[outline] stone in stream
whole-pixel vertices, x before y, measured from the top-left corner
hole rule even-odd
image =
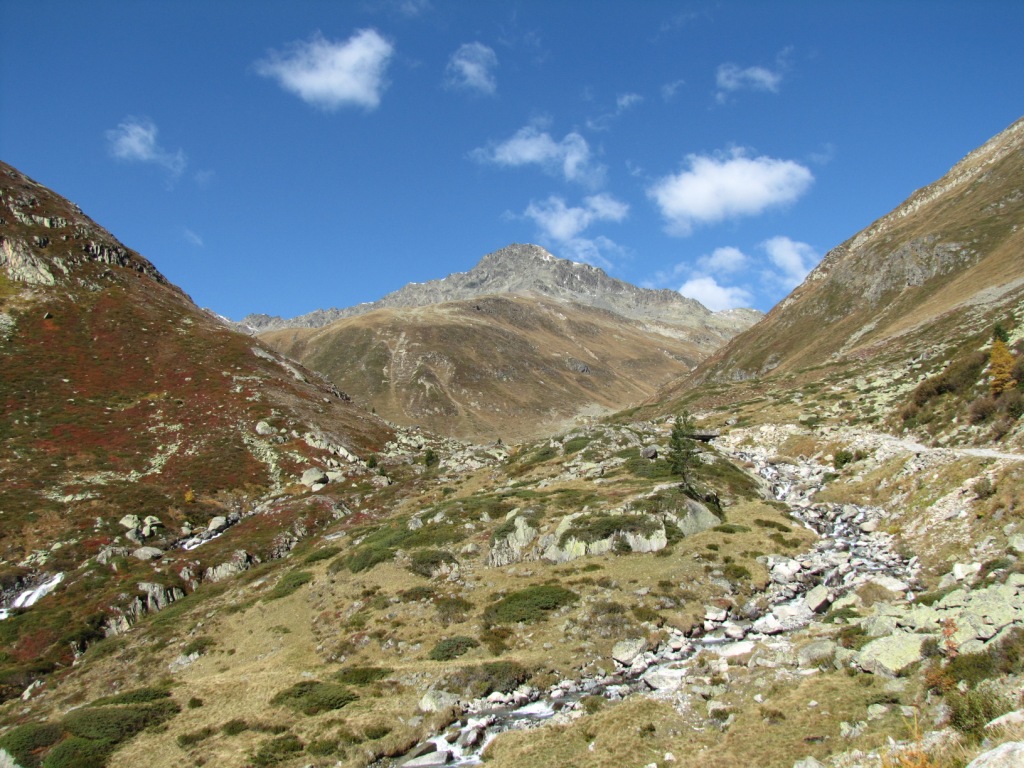
[[[624,666],[628,666],[647,649],[647,641],[643,638],[636,638],[634,639],[628,639],[617,642],[613,647],[611,656],[614,660]]]

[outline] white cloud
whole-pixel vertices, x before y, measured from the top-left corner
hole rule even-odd
[[[793,240],[784,236],[777,236],[764,241],[761,246],[776,269],[770,273],[770,277],[790,291],[802,282],[810,271],[821,258],[809,244]]]
[[[571,132],[558,142],[549,133],[531,125],[523,128],[510,138],[503,142],[474,150],[470,155],[476,160],[508,167],[515,167],[527,165],[537,165],[553,175],[561,175],[565,180],[596,186],[602,182],[605,170],[603,166],[593,163],[588,143],[579,133]]]
[[[184,238],[191,244],[197,247],[203,247],[204,242],[201,236],[190,229],[186,228],[183,233]]]
[[[532,201],[523,214],[538,226],[542,243],[557,246],[563,256],[608,268],[611,264],[606,254],[621,254],[622,249],[607,237],[585,238],[580,236],[594,223],[600,221],[620,222],[628,216],[629,206],[606,193],[585,197],[582,206],[568,206],[563,198],[554,195],[539,203]]]
[[[162,148],[157,141],[158,128],[151,120],[128,117],[115,128],[107,130],[106,135],[110,152],[117,159],[128,161],[153,163],[163,167],[176,177],[181,174],[187,163],[184,152],[180,149],[174,152]]]
[[[275,80],[286,90],[293,93],[311,105],[330,111],[349,105],[373,109],[379,105],[382,92],[386,88],[385,71],[394,52],[393,45],[372,28],[356,31],[346,42],[331,42],[317,32],[310,41],[294,43],[286,54],[270,51],[267,58],[256,63],[256,73]]]
[[[679,289],[680,294],[695,299],[712,311],[716,311],[750,306],[753,297],[750,293],[741,287],[720,285],[713,276],[699,276],[686,281]]]
[[[606,194],[601,194],[585,198],[583,207],[568,207],[562,197],[553,196],[539,203],[531,202],[524,214],[539,226],[544,237],[557,242],[566,242],[576,237],[596,221],[622,221],[628,214],[629,206]]]
[[[794,161],[780,160],[765,156],[748,158],[743,150],[738,149],[725,156],[688,155],[688,169],[659,179],[646,192],[654,200],[667,222],[667,230],[671,235],[688,236],[696,224],[710,224],[732,218],[759,214],[768,208],[793,202],[805,192],[813,180],[810,170]]]
[[[499,62],[493,49],[479,42],[462,44],[451,57],[446,68],[446,77],[445,82],[448,87],[470,89],[486,94],[493,94],[497,87],[496,79],[493,71]]]
[[[743,67],[731,62],[721,64],[716,70],[716,85],[718,89],[715,99],[720,103],[726,103],[730,94],[743,90],[749,90],[774,93],[778,92],[788,65],[791,48],[786,48],[777,55],[775,70],[762,66]]]
[[[701,256],[698,260],[698,265],[700,269],[706,272],[720,273],[725,272],[732,273],[746,268],[749,264],[749,258],[740,249],[730,246],[716,248],[710,255]]]

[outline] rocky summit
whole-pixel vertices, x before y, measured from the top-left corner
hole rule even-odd
[[[1020,765],[1024,741],[1024,264],[1020,257],[1022,124],[1016,123],[894,211],[840,246],[770,315],[729,341],[714,316],[680,297],[628,287],[589,267],[559,261],[534,246],[510,246],[463,274],[403,290],[321,327],[288,327],[253,337],[198,309],[155,268],[67,202],[8,166],[0,167],[0,440],[0,766],[281,766],[285,768],[590,765],[648,768],[1006,768]],[[487,340],[489,355],[475,353],[469,337]]]

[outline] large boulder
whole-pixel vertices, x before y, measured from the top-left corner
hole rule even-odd
[[[624,639],[613,645],[612,654],[612,659],[626,667],[629,665],[641,654],[647,649],[647,642],[645,638]]]
[[[980,755],[968,764],[966,768],[1020,768],[1024,763],[1024,740],[1005,743]]]
[[[865,671],[893,678],[910,666],[922,660],[922,644],[931,636],[904,632],[897,632],[889,636],[877,639],[870,642],[862,648],[855,658],[855,664]]]
[[[431,689],[426,692],[420,700],[418,704],[419,710],[426,713],[431,712],[440,712],[459,705],[461,699],[456,695],[443,690],[435,689]]]

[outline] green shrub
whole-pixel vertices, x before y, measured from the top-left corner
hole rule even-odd
[[[425,599],[433,599],[436,593],[434,589],[428,586],[418,586],[399,592],[399,597],[406,602],[418,602]]]
[[[752,529],[743,525],[727,523],[715,526],[713,530],[719,532],[731,535],[732,534],[748,532]]]
[[[217,729],[207,726],[197,730],[177,736],[176,741],[179,747],[183,749],[187,749],[211,737],[217,733]]]
[[[196,697],[190,697],[187,703],[187,707],[190,709],[194,709],[201,708],[204,704],[203,699]]]
[[[723,571],[726,578],[733,582],[750,580],[752,575],[747,567],[734,563],[729,563],[724,566]]]
[[[456,636],[451,638],[446,638],[439,641],[430,652],[428,656],[431,660],[440,661],[448,661],[458,657],[464,654],[473,648],[479,647],[479,642],[472,638],[464,636]]]
[[[566,441],[563,445],[563,451],[566,456],[577,452],[588,446],[591,442],[592,438],[588,436],[579,436]]]
[[[226,722],[221,726],[221,730],[225,735],[230,736],[237,735],[249,729],[250,727],[249,723],[243,719],[237,718]]]
[[[372,724],[365,727],[363,730],[366,739],[371,740],[381,739],[390,733],[393,729],[389,726],[385,724]]]
[[[42,761],[42,768],[105,768],[108,758],[115,748],[112,743],[71,736],[53,747]]]
[[[335,754],[338,750],[338,744],[337,740],[329,739],[315,739],[306,746],[306,752],[311,755],[318,756],[329,756]]]
[[[492,623],[534,622],[544,618],[546,614],[561,607],[575,603],[578,599],[578,595],[570,590],[554,585],[539,585],[510,593],[496,603],[488,607],[485,612],[485,619]]]
[[[510,648],[507,641],[514,635],[511,629],[505,627],[495,626],[484,628],[480,635],[480,640],[493,656],[499,656]]]
[[[387,668],[371,666],[362,666],[360,667],[354,667],[344,668],[338,671],[333,677],[339,683],[351,685],[366,685],[375,682],[388,676],[393,670]]]
[[[168,700],[149,704],[95,707],[86,707],[69,712],[63,717],[61,722],[64,728],[74,736],[117,744],[130,738],[145,728],[164,722],[178,712],[180,708],[172,701]]]
[[[216,645],[216,641],[212,638],[207,636],[202,636],[193,640],[184,647],[182,651],[183,655],[189,656],[195,653],[200,655],[204,654],[209,650]]]
[[[272,766],[290,758],[303,751],[304,745],[296,735],[289,733],[263,743],[252,758],[252,763],[256,766]]]
[[[334,546],[329,546],[314,551],[306,556],[304,560],[305,564],[311,564],[332,558],[340,552],[340,547]]]
[[[8,752],[22,768],[36,768],[40,763],[38,754],[41,750],[54,744],[62,737],[63,729],[55,723],[28,723],[14,728],[0,737],[0,747]]]
[[[467,620],[468,614],[473,608],[473,603],[459,596],[442,596],[434,600],[434,605],[441,623],[446,626],[452,623],[460,623]]]
[[[572,538],[587,543],[591,543],[605,539],[620,533],[630,533],[642,536],[649,536],[658,530],[660,526],[658,522],[643,515],[617,515],[598,514],[575,519],[559,539],[559,546],[564,546],[567,541]]]
[[[456,564],[457,560],[450,552],[434,549],[417,550],[412,553],[409,568],[413,573],[429,578],[441,567],[445,565]]]
[[[302,681],[278,693],[270,700],[270,704],[276,706],[285,706],[308,715],[314,715],[322,712],[340,709],[359,698],[342,685],[317,681]]]
[[[944,697],[950,709],[949,723],[957,730],[975,739],[980,740],[986,723],[1012,709],[1010,702],[988,691],[970,690],[962,693],[955,689]]]
[[[482,697],[494,692],[509,693],[528,681],[532,675],[527,669],[517,662],[505,661],[496,661],[474,666],[463,667],[445,676],[445,690],[459,691],[468,696]]]
[[[311,581],[313,577],[311,572],[299,570],[297,571],[291,571],[285,574],[281,578],[270,593],[263,599],[266,601],[280,599],[292,594],[302,586]]]

